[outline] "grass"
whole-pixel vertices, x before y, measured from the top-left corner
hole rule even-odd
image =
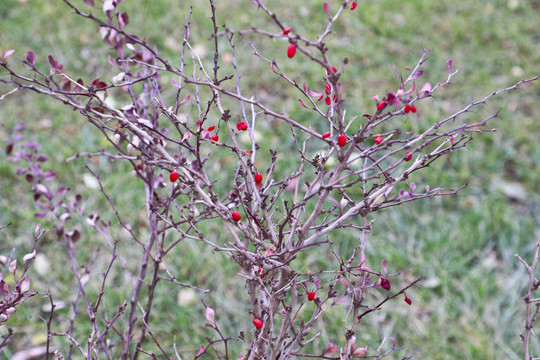
[[[392,336],[415,358],[452,359],[520,359],[522,352],[519,336],[523,326],[523,295],[527,274],[513,256],[516,252],[529,259],[539,227],[540,162],[538,108],[539,86],[527,86],[498,98],[468,120],[500,110],[500,116],[491,123],[498,132],[479,136],[468,148],[455,153],[412,179],[418,186],[457,186],[469,181],[470,185],[457,196],[413,203],[373,215],[376,220],[367,259],[374,266],[386,258],[392,271],[412,268],[410,277],[422,274],[426,280],[408,294],[414,303],[411,308],[399,300],[369,319],[359,340],[375,350],[383,337]],[[360,4],[354,12],[345,14],[328,42],[333,63],[339,65],[345,56],[349,61],[343,76],[344,93],[350,113],[363,114],[373,107],[371,96],[397,90],[393,63],[401,69],[414,66],[423,48],[433,49],[422,78],[433,83],[446,78],[445,61],[451,57],[459,71],[452,84],[434,98],[420,103],[418,115],[402,124],[391,124],[418,130],[435,120],[498,88],[537,74],[540,55],[537,25],[540,21],[537,2],[503,1],[406,1],[389,0]],[[9,0],[0,3],[0,48],[15,48],[19,57],[32,48],[42,62],[48,54],[54,54],[74,76],[89,79],[90,74],[106,72],[96,27],[73,16],[60,1],[34,3]],[[104,198],[84,182],[82,159],[65,165],[64,160],[78,151],[92,151],[104,146],[98,133],[77,115],[48,100],[29,93],[20,94],[0,103],[2,139],[19,121],[25,121],[27,139],[39,141],[61,183],[71,186],[71,194],[82,193],[89,209],[112,219]],[[177,273],[180,280],[214,290],[204,301],[216,309],[217,321],[232,335],[249,325],[238,269],[223,255],[187,241],[180,246],[169,264]],[[243,87],[265,102],[277,105],[302,122],[322,131],[325,126],[297,104],[296,95],[288,91],[262,63],[252,57],[248,39],[266,56],[274,59],[299,83],[306,81],[314,90],[321,81],[321,70],[297,56],[293,61],[286,59],[284,41],[245,37],[237,42],[239,61],[245,65]],[[204,309],[197,293],[192,301],[191,294],[162,287],[159,292],[151,325],[159,335],[175,334],[182,354],[195,354],[209,332],[204,326]],[[15,175],[16,167],[1,155],[0,170],[0,224],[13,223],[0,233],[2,255],[17,245],[19,258],[29,248],[35,223],[28,184]],[[166,58],[178,59],[187,6],[171,0],[159,0],[147,8],[127,1],[120,6],[130,10],[129,30],[146,36]],[[144,236],[144,208],[140,183],[131,180],[131,171],[124,165],[102,161],[93,165],[100,170],[108,190]],[[71,277],[65,272],[63,248],[47,238],[43,249],[51,269],[31,276],[41,295],[49,288],[56,298],[69,304],[74,296]],[[48,299],[37,297],[11,319],[17,336],[3,356],[8,359],[15,351],[45,342],[42,307]],[[294,31],[313,36],[326,24],[321,1],[289,2],[277,0],[270,5]],[[295,168],[286,154],[294,149],[288,129],[269,119],[260,120],[260,169],[270,165],[268,149],[279,150],[278,167],[284,176]],[[234,28],[249,28],[252,23],[263,29],[278,30],[250,1],[217,1],[219,22]],[[205,2],[194,3],[190,41],[211,60],[213,44],[207,39],[210,24]],[[336,308],[324,318],[322,339],[312,347],[321,351],[329,341],[341,344],[344,308]],[[334,261],[326,256],[326,248],[309,252],[296,266],[317,270]],[[117,268],[113,280],[117,286],[108,299],[109,317],[129,286]],[[231,165],[225,153],[214,153],[224,192],[228,190]],[[81,260],[91,256],[102,240],[89,230],[79,245]],[[352,247],[358,234],[336,234],[342,248]],[[58,311],[58,332],[68,325],[70,306]],[[224,242],[220,226],[212,223],[207,230]],[[119,252],[129,258],[131,243],[123,243]],[[527,196],[514,198],[515,188],[524,192]],[[83,219],[75,219],[74,226],[82,227]],[[121,231],[113,228],[119,238],[125,238]],[[337,9],[337,2],[330,2],[330,9]],[[98,257],[99,265],[109,260]],[[540,347],[534,344],[537,355]]]

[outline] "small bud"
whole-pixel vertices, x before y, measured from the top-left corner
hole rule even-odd
[[[233,211],[231,215],[233,220],[236,222],[239,222],[240,221],[242,217],[240,213],[236,211]]]
[[[177,172],[176,171],[172,171],[170,174],[170,178],[169,176],[170,181],[174,183],[175,182],[176,182],[179,176]]]
[[[296,46],[295,44],[291,44],[288,48],[287,52],[287,56],[290,58],[293,58],[295,56],[296,50]]]
[[[256,328],[262,328],[263,324],[263,323],[260,319],[256,318],[253,319],[253,324],[254,324]]]
[[[377,144],[377,145],[381,143],[383,141],[383,137],[381,135],[377,135],[374,140],[375,144]]]
[[[315,293],[314,291],[310,291],[307,296],[307,298],[309,301],[313,301],[315,298]]]
[[[342,134],[338,136],[338,142],[339,146],[343,147],[344,146],[345,146],[347,142],[347,138],[345,134]]]

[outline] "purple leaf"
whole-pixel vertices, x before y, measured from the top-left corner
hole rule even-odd
[[[431,186],[427,185],[425,186],[426,192],[427,193],[429,193],[430,187]]]
[[[399,100],[397,96],[393,93],[391,92],[387,92],[387,100],[388,104],[395,105],[399,104]]]
[[[33,66],[35,64],[36,58],[35,53],[32,51],[28,51],[26,55],[26,59],[28,63],[29,63]]]
[[[206,350],[204,346],[205,345],[201,345],[200,349],[196,356],[196,358],[200,356],[205,353],[205,349]]]
[[[298,99],[298,101],[302,107],[307,108],[308,108],[303,102],[301,99]]]
[[[12,144],[14,143],[9,143],[6,147],[6,155],[10,155],[12,153],[14,145]]]
[[[416,186],[414,182],[411,182],[410,185],[411,192],[413,192],[416,188]]]
[[[36,213],[35,212],[34,217],[39,218],[44,218],[46,215],[46,213]]]
[[[381,263],[381,267],[385,275],[388,273],[386,265],[386,259],[383,259]]]
[[[49,170],[43,174],[43,176],[44,180],[49,181],[54,180],[56,178],[56,174],[53,171]]]
[[[332,18],[332,16],[329,10],[329,7],[327,2],[324,3],[324,8],[329,17]]]
[[[35,181],[34,176],[30,174],[26,174],[25,178],[28,183],[33,183]]]
[[[412,75],[411,76],[410,78],[413,79],[417,79],[421,77],[423,73],[423,70],[420,70],[418,71]]]
[[[56,73],[57,71],[61,71],[63,69],[63,65],[54,59],[52,55],[49,55],[48,57],[50,65],[51,65],[50,71],[50,75],[52,75]]]
[[[451,73],[452,60],[450,59],[446,62],[446,66],[449,73]]]
[[[94,0],[84,0],[84,3],[89,6],[94,7],[95,7]]]
[[[34,149],[38,147],[40,145],[36,142],[33,141],[29,142],[23,145],[24,147]]]
[[[187,95],[189,96],[185,96],[187,97],[183,99],[178,105],[179,106],[181,106],[187,103],[190,99],[190,95]]]
[[[338,349],[337,345],[333,343],[329,343],[326,348],[322,355],[322,356],[327,355],[332,355],[337,353]]]
[[[129,24],[129,16],[127,12],[124,12],[118,16],[118,21],[121,29],[122,28]]]

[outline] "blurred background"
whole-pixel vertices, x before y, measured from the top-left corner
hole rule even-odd
[[[375,220],[367,257],[374,267],[386,258],[390,272],[411,269],[410,280],[421,274],[425,279],[407,295],[413,300],[410,307],[400,300],[392,303],[368,320],[356,343],[376,350],[383,338],[393,336],[406,350],[392,356],[396,359],[410,354],[419,359],[523,359],[520,335],[524,328],[524,295],[528,274],[513,254],[531,260],[540,224],[539,84],[534,83],[492,99],[486,106],[466,115],[462,121],[477,121],[498,111],[500,115],[489,123],[497,132],[475,135],[475,141],[410,179],[419,187],[455,187],[469,183],[457,196],[418,201],[372,214]],[[341,81],[349,115],[373,112],[372,96],[399,89],[394,66],[414,68],[424,49],[432,50],[419,83],[445,81],[447,76],[445,62],[450,58],[459,73],[434,98],[418,102],[418,113],[399,124],[402,129],[417,131],[498,89],[540,73],[540,1],[508,0],[475,1],[455,0],[382,0],[374,2],[360,1],[354,11],[347,10],[333,28],[327,42],[332,63],[338,68],[347,57]],[[178,280],[213,290],[206,297],[189,289],[162,290],[151,323],[156,335],[175,335],[181,354],[190,359],[211,332],[204,325],[202,299],[216,310],[216,320],[233,336],[249,325],[238,268],[223,254],[213,254],[210,248],[185,241],[170,264],[178,273]],[[52,54],[75,79],[109,79],[114,74],[106,60],[111,50],[102,45],[97,26],[74,15],[62,1],[4,0],[0,1],[0,50],[16,49],[10,63],[32,49],[47,70],[47,55]],[[65,159],[80,151],[94,151],[108,146],[98,132],[78,114],[42,96],[20,92],[0,103],[0,139],[9,135],[17,124],[25,123],[24,139],[40,142],[40,152],[50,158],[45,167],[58,173],[57,181],[70,187],[70,194],[82,194],[88,210],[115,220],[93,178],[85,171],[82,159],[65,164]],[[265,63],[254,57],[249,41],[267,58],[275,58],[281,69],[300,84],[305,81],[315,92],[322,83],[322,69],[298,54],[293,60],[286,57],[287,40],[247,36],[235,37],[237,58],[241,68],[243,91],[322,132],[325,124],[297,104],[298,94],[281,83]],[[209,67],[214,53],[207,1],[156,0],[151,2],[133,1],[122,2],[119,9],[130,12],[130,23],[125,30],[144,38],[174,65],[178,65],[184,26],[191,5],[190,43]],[[7,256],[15,245],[20,259],[31,246],[36,213],[28,183],[15,174],[17,165],[6,161],[5,151],[0,152],[0,224],[12,223],[0,233],[0,253]],[[75,297],[72,275],[65,271],[64,249],[51,236],[45,238],[32,272],[33,287],[44,295],[48,288],[65,307],[57,310],[56,332],[66,331],[70,316],[69,301]],[[95,159],[104,184],[122,212],[144,234],[145,222],[144,195],[140,181],[132,181],[131,169],[125,164]],[[16,330],[14,340],[2,356],[8,360],[18,350],[44,344],[48,298],[34,296],[7,324]],[[272,1],[264,1],[286,27],[313,40],[325,29],[328,20],[321,1]],[[280,29],[249,0],[216,0],[218,23],[237,29],[257,28],[280,34]],[[269,148],[285,154],[294,149],[288,127],[269,119],[258,127],[256,137],[262,149],[258,166],[264,169],[270,165]],[[318,329],[323,335],[309,350],[322,352],[328,342],[343,343],[343,308],[330,311]],[[330,262],[325,252],[313,250],[300,259],[298,266],[316,270]],[[103,241],[94,233],[86,229],[78,245],[81,261]],[[220,39],[222,74],[231,73],[232,53],[225,38]],[[109,299],[110,306],[123,299],[124,280],[119,272]],[[278,160],[276,177],[289,175],[295,168],[283,154]],[[342,234],[339,246],[345,248],[355,246],[358,234]],[[219,224],[209,224],[206,231],[221,240],[224,236]],[[225,152],[215,166],[227,169],[230,162]],[[330,11],[336,13],[341,1],[329,0]],[[222,177],[223,192],[228,190],[226,180],[231,173],[224,170]],[[540,356],[538,341],[533,336],[534,355]],[[90,11],[80,0],[76,2],[83,10]],[[233,344],[235,351],[242,352],[241,344]],[[119,250],[129,255],[129,244]],[[162,84],[169,84],[174,79],[163,78]],[[8,88],[0,84],[0,95]]]

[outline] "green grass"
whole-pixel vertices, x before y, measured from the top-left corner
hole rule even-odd
[[[457,151],[411,179],[420,189],[426,185],[447,187],[470,183],[458,196],[416,202],[371,215],[376,220],[368,252],[368,262],[374,267],[386,258],[391,271],[413,269],[400,283],[423,274],[425,280],[407,293],[414,303],[411,307],[398,299],[366,321],[366,329],[357,340],[375,350],[383,337],[393,336],[414,358],[451,359],[520,359],[522,351],[519,335],[524,324],[522,295],[526,285],[526,272],[513,256],[517,252],[529,260],[539,227],[540,158],[538,97],[540,86],[530,86],[501,96],[466,118],[472,121],[499,110],[501,115],[490,123],[498,132],[480,135],[466,149]],[[384,1],[360,3],[354,12],[346,12],[328,41],[331,59],[337,67],[346,56],[349,62],[341,79],[349,114],[362,114],[373,110],[372,96],[398,89],[394,68],[414,67],[424,47],[432,50],[420,82],[446,80],[446,60],[451,58],[460,71],[451,84],[437,94],[437,98],[419,102],[419,113],[402,124],[396,119],[390,126],[421,130],[432,122],[497,89],[539,72],[540,52],[537,28],[540,18],[535,2],[503,1]],[[113,221],[113,233],[122,241],[118,252],[128,260],[134,248],[117,225],[103,196],[83,183],[84,161],[80,159],[65,165],[64,160],[79,151],[93,151],[105,145],[98,132],[74,112],[68,111],[54,102],[30,93],[20,93],[0,103],[0,138],[4,138],[18,122],[25,121],[27,139],[41,142],[40,151],[51,159],[45,166],[58,172],[58,182],[71,186],[70,196],[81,192],[89,210]],[[95,26],[76,17],[60,2],[22,2],[9,0],[0,3],[0,49],[16,48],[19,57],[32,48],[42,65],[52,53],[74,77],[91,81],[94,73],[106,78],[110,74]],[[250,327],[239,269],[225,256],[186,240],[175,252],[167,265],[176,272],[178,280],[214,290],[204,301],[216,310],[217,320],[230,335],[237,336],[239,329]],[[298,56],[291,60],[286,58],[286,42],[248,36],[237,40],[238,61],[243,65],[243,90],[322,132],[328,126],[298,105],[297,97],[260,61],[251,56],[250,39],[265,57],[272,58],[298,83],[305,82],[316,91],[322,81],[321,69]],[[19,259],[28,249],[36,222],[28,184],[15,175],[16,167],[0,156],[0,224],[13,223],[0,233],[0,251],[5,255],[16,245]],[[178,303],[180,289],[161,286],[150,325],[157,335],[172,340],[168,335],[174,334],[182,355],[195,354],[211,331],[204,327],[204,309],[197,294],[194,301]],[[187,2],[160,0],[147,7],[131,1],[120,5],[130,11],[131,22],[127,30],[142,35],[176,66],[178,62]],[[131,169],[124,165],[100,160],[97,167],[107,188],[142,238],[145,234],[143,184],[132,179]],[[33,284],[44,295],[49,288],[56,298],[69,304],[58,312],[56,331],[65,331],[70,317],[69,301],[74,299],[73,278],[65,269],[63,247],[47,236],[41,248],[52,266],[47,273],[32,273]],[[294,150],[288,128],[273,120],[259,117],[260,149],[257,167],[264,170],[270,165],[269,148],[279,151],[276,178],[296,169],[287,154]],[[49,300],[40,296],[32,299],[11,320],[17,335],[3,356],[8,359],[14,351],[44,343],[44,324],[39,318],[49,315],[39,309]],[[278,0],[268,3],[294,31],[313,37],[323,29],[326,17],[320,1],[293,2]],[[279,31],[250,1],[217,1],[219,21],[233,28],[248,28],[252,25],[271,31]],[[210,64],[213,51],[206,2],[194,3],[190,41],[206,51],[205,61]],[[321,352],[329,341],[341,344],[343,337],[342,320],[346,306],[331,309],[317,329],[324,329],[321,340],[311,346]],[[114,284],[102,317],[111,317],[131,285],[116,267],[110,281]],[[293,266],[316,271],[334,262],[323,248],[310,251]],[[81,260],[89,260],[104,240],[94,232],[86,231],[76,249]],[[230,190],[231,160],[226,152],[214,152],[223,192]],[[332,235],[341,249],[354,247],[358,233]],[[502,192],[510,183],[516,184],[527,193],[526,199],[512,200]],[[226,241],[219,224],[209,224],[207,230],[220,241]],[[105,247],[98,252],[96,270],[110,261]],[[84,219],[74,219],[70,226],[83,229]],[[235,344],[234,353],[243,352],[242,345]],[[227,52],[227,42],[221,41],[219,46]],[[336,10],[339,2],[331,1],[330,8]],[[229,66],[222,67],[223,74],[232,72]],[[81,324],[80,335],[90,331]],[[535,342],[536,357],[540,352],[540,346]],[[122,104],[123,97],[112,94]],[[164,86],[173,79],[164,78]],[[318,151],[315,143],[310,152]]]

